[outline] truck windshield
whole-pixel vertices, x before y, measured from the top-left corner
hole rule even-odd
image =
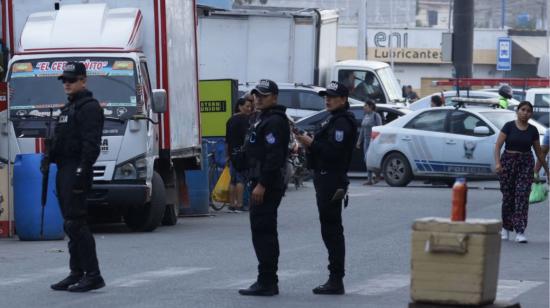
[[[67,100],[62,84],[57,78],[61,73],[66,63],[70,61],[79,61],[86,65],[88,78],[86,86],[103,107],[105,116],[125,119],[137,113],[139,97],[136,90],[137,86],[136,72],[134,63],[131,59],[117,58],[50,58],[48,59],[36,59],[19,61],[12,65],[8,81],[9,85],[9,101],[10,115],[15,118],[29,115],[38,116],[49,115],[49,110],[53,109],[54,113],[63,106]]]
[[[382,83],[388,94],[389,98],[391,102],[402,101],[403,99],[402,90],[391,68],[392,67],[385,67],[377,70],[378,75],[380,78]]]

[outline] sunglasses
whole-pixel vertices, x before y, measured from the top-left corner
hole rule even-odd
[[[80,78],[63,78],[62,81],[63,84],[67,83],[71,84],[77,82],[75,81],[83,80]]]

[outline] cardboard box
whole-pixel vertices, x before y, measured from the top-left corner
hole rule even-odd
[[[12,196],[13,196],[10,183],[10,176],[11,174],[8,170],[7,164],[0,162],[0,237],[9,237],[13,235],[13,207]]]
[[[411,297],[413,301],[418,302],[465,305],[480,305],[493,303],[496,296],[500,255],[501,240],[500,236],[501,224],[500,220],[472,219],[462,222],[453,222],[445,218],[423,218],[417,220],[413,223],[411,270]]]

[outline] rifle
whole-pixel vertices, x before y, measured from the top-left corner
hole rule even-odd
[[[50,116],[46,123],[47,129],[46,128],[45,148],[43,162],[41,162],[42,180],[41,203],[41,218],[40,233],[40,237],[43,238],[44,232],[44,224],[45,208],[47,201],[48,190],[49,180],[49,171],[51,162],[50,159],[50,152],[52,144],[51,129],[51,124],[53,117],[53,109],[50,109]]]

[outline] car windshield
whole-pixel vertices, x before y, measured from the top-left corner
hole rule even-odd
[[[50,58],[48,59],[38,59],[19,61],[12,65],[9,77],[9,100],[10,116],[14,118],[30,115],[37,116],[47,116],[52,108],[55,114],[65,104],[67,97],[60,82],[57,77],[62,73],[63,68],[68,61],[78,61],[84,63],[87,69],[87,87],[94,95],[104,109],[105,116],[126,119],[136,113],[138,105],[137,82],[134,62],[128,59],[118,58],[87,58],[83,59],[73,58]]]
[[[501,130],[504,125],[508,122],[516,120],[516,112],[503,112],[487,111],[479,112],[484,116],[500,130]],[[536,121],[531,119],[529,122],[532,125],[536,127],[539,132],[539,134],[544,135],[546,128],[542,125]]]
[[[391,102],[399,101],[403,100],[402,94],[402,90],[391,68],[390,67],[386,67],[381,69],[377,70],[377,72],[381,80],[381,82],[384,86],[388,94],[389,98]]]

